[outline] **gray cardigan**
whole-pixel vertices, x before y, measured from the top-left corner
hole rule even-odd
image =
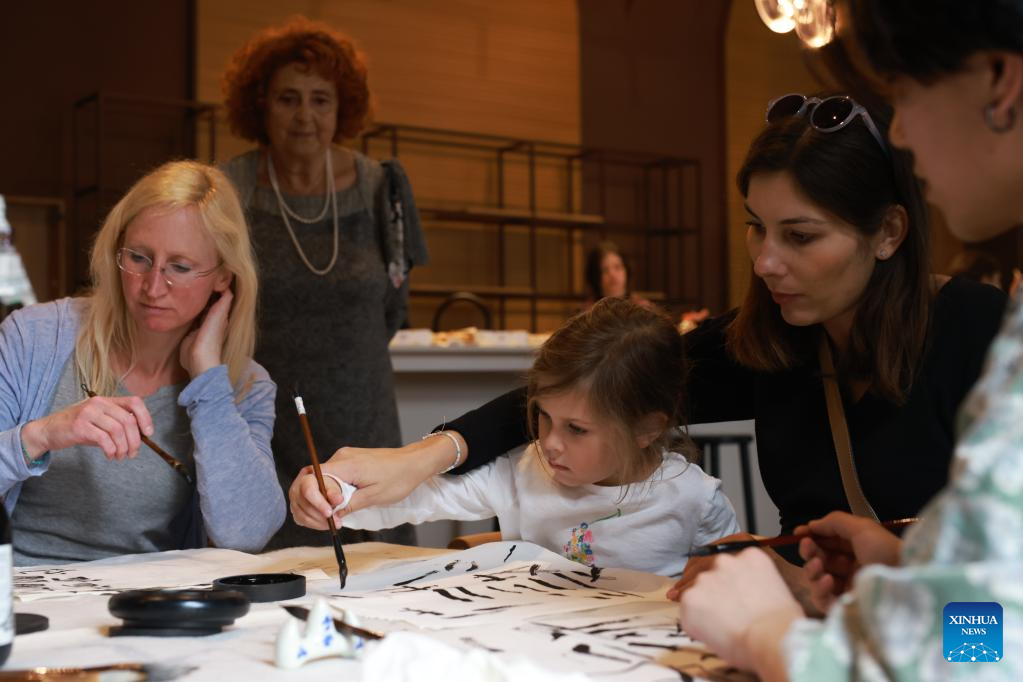
[[[276,386],[263,368],[252,360],[248,369],[253,381],[241,399],[230,383],[225,365],[216,366],[191,380],[181,392],[177,403],[187,410],[193,440],[199,507],[207,536],[219,547],[258,552],[285,520],[285,500],[276,476],[270,445],[273,428]],[[74,352],[75,341],[89,298],[68,298],[17,310],[0,324],[0,494],[9,515],[16,506],[22,482],[32,476],[45,475],[51,454],[29,467],[22,452],[20,434],[25,423],[47,415],[63,368]]]

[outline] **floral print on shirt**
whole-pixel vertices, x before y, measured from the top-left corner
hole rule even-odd
[[[591,522],[582,522],[571,531],[569,541],[563,545],[563,552],[565,557],[591,567],[596,565],[592,548],[593,532],[590,528],[590,524],[595,524],[605,520],[620,517],[622,513],[619,507],[614,513]]]

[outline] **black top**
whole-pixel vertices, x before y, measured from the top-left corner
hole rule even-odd
[[[955,277],[941,288],[932,307],[932,324],[922,365],[905,404],[896,406],[868,392],[854,404],[846,398],[845,411],[857,469],[864,492],[882,521],[915,515],[947,481],[955,434],[955,415],[963,399],[980,374],[988,347],[998,331],[1007,298],[998,288]],[[736,364],[726,352],[724,331],[735,312],[710,319],[685,336],[689,373],[687,384],[691,424],[754,419],[759,466],[765,487],[779,511],[782,533],[833,510],[848,510],[827,415],[826,401],[814,350],[809,362],[795,369],[771,373],[747,369]],[[469,445],[469,460],[455,473],[478,467],[526,441],[525,392],[521,389],[510,392],[446,425],[459,432]]]

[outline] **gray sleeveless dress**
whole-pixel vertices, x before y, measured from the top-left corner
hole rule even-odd
[[[266,368],[278,386],[276,422],[272,445],[280,482],[286,494],[299,469],[309,464],[309,457],[292,398],[296,385],[304,400],[320,459],[327,460],[339,446],[394,447],[402,445],[388,345],[390,339],[405,320],[408,291],[407,269],[427,261],[426,247],[407,178],[395,161],[390,182],[381,164],[356,152],[357,182],[336,194],[340,233],[338,261],[324,277],[312,273],[301,260],[283,222],[273,189],[257,185],[258,150],[230,160],[224,169],[240,191],[260,269],[259,332],[255,359]],[[330,208],[322,221],[314,224],[289,221],[306,258],[320,270],[331,261],[334,226]],[[289,514],[285,524],[267,546],[267,550],[290,546],[330,544],[329,534],[297,526]],[[371,539],[412,544],[415,538],[409,526],[375,534],[345,530],[344,541]],[[323,197],[284,196],[289,207],[303,216],[315,216],[323,206]],[[405,220],[395,221],[392,206],[400,200]]]

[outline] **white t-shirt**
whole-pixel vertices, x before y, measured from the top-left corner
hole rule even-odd
[[[404,500],[394,505],[365,509],[346,516],[343,523],[347,527],[371,530],[444,519],[477,520],[498,516],[503,539],[520,539],[540,545],[588,566],[628,568],[665,575],[681,574],[689,550],[740,530],[732,505],[720,489],[721,483],[675,452],[664,452],[662,464],[647,481],[619,487],[591,485],[568,487],[555,483],[530,444],[462,476],[436,476],[421,484]]]

